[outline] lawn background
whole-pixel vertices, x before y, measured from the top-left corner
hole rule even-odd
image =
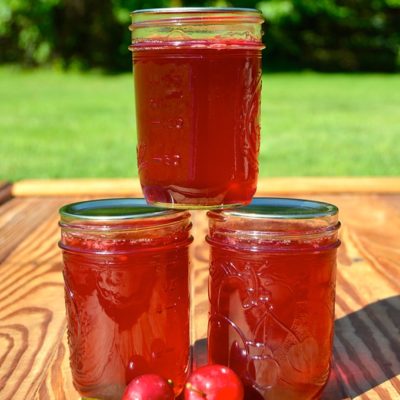
[[[107,75],[96,73],[65,73],[43,69],[28,71],[10,67],[0,67],[0,179],[13,181],[26,178],[90,177],[129,177],[137,175],[133,87],[131,74]],[[262,133],[260,160],[260,176],[363,176],[400,175],[400,75],[368,74],[323,74],[303,72],[299,73],[270,73],[263,76]]]

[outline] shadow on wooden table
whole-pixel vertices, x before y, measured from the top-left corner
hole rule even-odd
[[[368,305],[360,310],[337,320],[335,326],[334,374],[338,375],[338,379],[348,397],[353,398],[363,394],[387,380],[397,376],[400,372],[400,295],[384,299]],[[347,397],[329,397],[329,400],[340,400]],[[400,386],[397,379],[392,385]]]
[[[334,358],[333,366],[329,382],[322,395],[320,400],[342,400],[359,396],[387,380],[400,374],[400,296],[394,296],[371,304],[361,309],[335,321],[335,335]],[[207,339],[197,340],[194,346],[194,366],[199,366],[207,363]]]

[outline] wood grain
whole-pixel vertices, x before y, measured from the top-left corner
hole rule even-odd
[[[0,206],[0,263],[19,245],[22,240],[26,239],[43,221],[49,217],[49,213],[54,212],[61,204],[60,200],[51,200],[44,202],[38,199],[19,199],[15,198]]]
[[[317,200],[330,202],[339,206],[342,225],[341,234],[342,243],[338,253],[338,262],[335,341],[334,351],[335,357],[335,369],[345,394],[351,399],[391,399],[400,398],[400,329],[400,211],[398,195],[340,195],[320,194],[307,197]],[[302,193],[291,196],[301,197]]]
[[[3,181],[0,181],[0,204],[4,203],[5,201],[9,200],[12,194],[12,187],[11,183]]]
[[[56,180],[25,180],[17,182],[13,185],[12,192],[13,195],[19,197],[46,196],[75,196],[106,197],[104,196],[114,197],[118,196],[121,197],[125,196],[130,197],[142,197],[141,187],[138,179],[58,179]]]
[[[339,205],[343,226],[341,230],[342,245],[338,253],[337,298],[333,373],[328,386],[322,397],[323,400],[363,399],[380,399],[387,400],[400,398],[400,283],[399,279],[400,257],[400,195],[366,194],[336,194],[328,193],[310,194],[292,191],[289,196],[314,198]],[[72,384],[69,368],[69,355],[65,332],[65,317],[60,253],[57,247],[59,234],[57,210],[62,204],[94,196],[80,192],[78,197],[21,197],[12,199],[0,206],[0,400],[61,399],[74,400],[80,398]],[[195,240],[191,248],[192,260],[192,341],[196,344],[195,365],[205,361],[204,339],[207,333],[207,315],[208,249],[203,239],[207,230],[205,212],[194,212],[192,217]],[[122,195],[115,188],[112,195]]]
[[[400,193],[400,178],[395,177],[296,177],[291,178],[273,177],[259,179],[257,196],[266,195],[286,195],[300,192],[302,195],[324,193],[338,194],[347,193],[361,194],[382,193]],[[12,194],[19,197],[34,196],[72,196],[76,195],[87,196],[120,196],[134,197],[141,196],[141,189],[138,179],[58,179],[56,180],[23,180],[15,183],[12,188]]]
[[[400,177],[294,177],[286,178],[280,177],[278,178],[270,178],[260,179],[256,196],[269,195],[291,195],[298,193],[302,195],[319,194],[323,193],[330,194],[343,194],[347,193],[356,194],[377,194],[400,193]]]
[[[312,197],[316,200],[332,202],[340,207],[343,226],[341,236],[343,242],[338,255],[337,314],[333,372],[328,386],[321,398],[325,400],[360,399],[393,399],[400,395],[400,337],[399,333],[400,319],[400,283],[399,279],[400,255],[400,208],[393,204],[393,196],[320,195]],[[192,311],[194,316],[193,329],[195,339],[199,341],[207,336],[207,313],[208,307],[207,290],[208,268],[208,250],[202,239],[206,232],[204,214],[197,212],[193,216],[197,238],[192,248],[195,266],[193,279],[196,284],[193,290],[195,300]],[[302,194],[294,194],[293,197],[302,197]]]
[[[80,399],[80,396],[73,386],[69,361],[69,352],[67,340],[67,335],[65,330],[61,343],[59,345],[54,357],[49,365],[45,379],[42,382],[33,400],[76,400]]]
[[[14,247],[2,262],[0,270],[0,396],[1,400],[14,399],[30,399],[34,397],[51,364],[65,330],[65,314],[63,302],[63,288],[60,253],[57,247],[57,240],[59,235],[57,223],[57,210],[63,201],[57,200],[45,203],[46,212],[40,209],[42,200],[26,199],[24,205],[18,200],[11,202],[18,211],[14,215],[8,204],[1,206],[1,218],[10,217],[10,226],[15,228],[15,234],[4,228],[14,243]],[[18,214],[25,215],[27,207],[38,211],[36,217],[21,218]],[[36,215],[31,209],[30,215]],[[8,209],[4,214],[2,208]]]
[[[399,279],[400,255],[400,210],[392,205],[388,196],[370,195],[360,199],[350,196],[342,196],[333,200],[340,206],[343,224],[342,235],[343,245],[340,250],[339,257],[340,264],[337,280],[337,317],[335,333],[335,355],[338,361],[340,377],[346,391],[350,398],[370,399],[394,399],[400,397],[400,283]]]

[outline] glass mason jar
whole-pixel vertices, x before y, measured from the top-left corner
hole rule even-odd
[[[191,242],[189,213],[183,211],[163,210],[148,206],[143,199],[106,199],[69,204],[60,209],[61,240],[59,244],[63,252],[66,308],[67,312],[70,359],[74,385],[83,397],[119,400],[126,386],[134,377],[146,373],[155,373],[172,380],[177,394],[181,391],[189,371],[189,330],[188,247]]]
[[[136,116],[138,140],[137,155],[139,176],[145,198],[149,203],[170,208],[218,208],[249,203],[256,190],[260,133],[261,53],[263,47],[261,26],[263,19],[258,10],[223,8],[179,8],[144,10],[132,12],[132,44],[136,107]]]
[[[329,378],[334,328],[334,314],[336,259],[336,250],[340,243],[338,239],[338,210],[334,205],[306,200],[269,198],[256,198],[249,206],[232,210],[209,212],[209,234],[206,241],[211,245],[209,294],[210,298],[209,339],[209,362],[230,366],[244,381],[247,400],[267,399],[272,400],[306,400],[318,398]]]

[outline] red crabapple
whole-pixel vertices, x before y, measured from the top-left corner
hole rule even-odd
[[[123,395],[122,400],[174,400],[175,398],[173,390],[170,384],[163,378],[158,375],[154,374],[147,374],[136,377],[132,380],[127,387]]]
[[[191,374],[186,385],[185,392],[185,400],[243,400],[244,394],[243,386],[237,375],[229,368],[218,364],[207,365],[198,369]]]

